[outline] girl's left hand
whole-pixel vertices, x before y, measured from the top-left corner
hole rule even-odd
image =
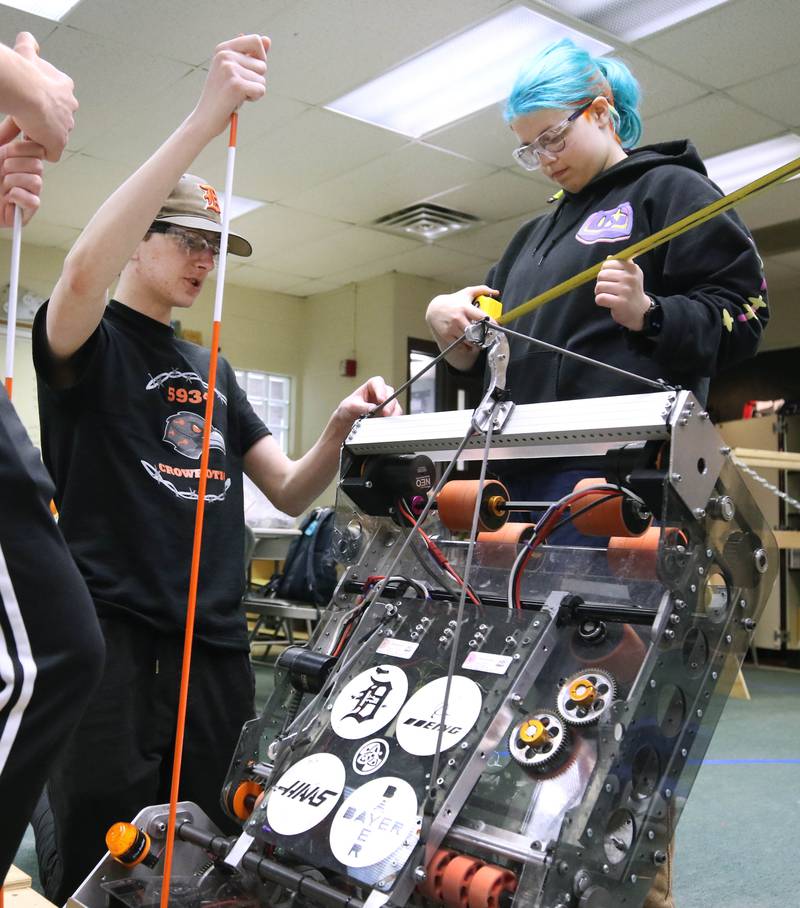
[[[608,309],[615,322],[632,331],[641,331],[644,326],[644,315],[652,304],[643,287],[643,271],[631,260],[619,260],[609,259],[604,262],[595,286],[595,301],[597,305]]]

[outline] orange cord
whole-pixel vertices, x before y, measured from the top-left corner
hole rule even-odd
[[[210,446],[210,439],[215,395],[221,321],[216,318],[213,323],[202,448],[188,598],[180,689],[176,727],[176,736],[170,794],[169,815],[167,832],[160,908],[167,908],[169,901],[169,893],[174,845],[177,807],[185,729],[192,649],[197,597]],[[234,113],[231,117],[229,146],[235,145],[238,116]]]

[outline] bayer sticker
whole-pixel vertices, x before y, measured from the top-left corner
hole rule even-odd
[[[349,740],[357,740],[377,733],[394,719],[406,699],[408,688],[407,676],[401,668],[390,664],[381,664],[361,672],[344,687],[335,700],[331,714],[331,727],[339,737]]]
[[[333,856],[347,867],[356,868],[368,867],[384,860],[399,851],[404,850],[410,853],[416,843],[418,833],[417,798],[411,784],[397,777],[386,776],[371,780],[357,789],[340,805],[331,823],[329,841]]]
[[[319,824],[335,807],[344,789],[346,770],[341,760],[333,754],[322,752],[305,757],[289,768],[271,789],[268,796],[267,811],[267,821],[274,831],[283,835],[294,835],[305,832]]]
[[[369,775],[380,769],[389,757],[390,749],[388,742],[381,738],[374,738],[361,745],[354,755],[352,763],[353,768],[356,773],[363,776]]]
[[[406,703],[397,718],[395,734],[399,745],[410,754],[418,756],[429,756],[435,754],[441,729],[441,750],[445,751],[460,742],[473,728],[480,714],[482,703],[481,690],[475,681],[464,676],[454,675],[450,687],[446,716],[443,715],[447,677],[441,677],[419,688]]]

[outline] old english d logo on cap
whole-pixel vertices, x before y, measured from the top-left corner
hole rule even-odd
[[[215,188],[209,184],[201,183],[197,187],[202,191],[206,209],[211,210],[218,214],[221,214],[221,210],[218,197]]]
[[[586,245],[602,242],[606,243],[629,239],[632,233],[633,221],[633,212],[630,202],[625,202],[612,209],[598,211],[590,215],[576,234],[576,239]]]

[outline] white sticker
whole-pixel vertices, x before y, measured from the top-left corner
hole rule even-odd
[[[335,700],[331,714],[331,726],[337,735],[348,740],[357,740],[375,734],[392,721],[404,703],[408,692],[408,680],[403,670],[397,666],[382,664],[362,672],[347,684]]]
[[[376,649],[376,653],[392,656],[403,659],[408,659],[412,657],[420,644],[410,641],[401,640],[394,638],[384,638],[380,644]]]
[[[411,785],[398,777],[381,777],[370,781],[354,791],[340,806],[331,822],[330,835],[330,847],[335,858],[346,866],[354,868],[367,867],[384,860],[403,846],[410,850],[415,843],[418,829],[416,795]]]
[[[513,661],[511,656],[474,651],[470,651],[462,665],[464,669],[501,675],[505,674],[509,666]]]
[[[384,738],[374,738],[361,745],[354,755],[352,763],[353,768],[356,773],[363,776],[372,774],[382,767],[388,758],[390,751],[390,746]]]
[[[397,719],[395,734],[399,745],[409,753],[418,756],[428,756],[435,753],[440,729],[443,723],[441,750],[445,751],[462,740],[474,726],[482,706],[482,696],[479,686],[470,678],[454,675],[451,683],[446,716],[442,722],[447,677],[440,677],[417,690],[404,706]]]
[[[310,755],[299,761],[285,772],[269,792],[267,807],[267,821],[274,831],[283,835],[295,835],[309,830],[321,822],[336,805],[344,789],[346,770],[341,760],[333,754],[323,752]]]

